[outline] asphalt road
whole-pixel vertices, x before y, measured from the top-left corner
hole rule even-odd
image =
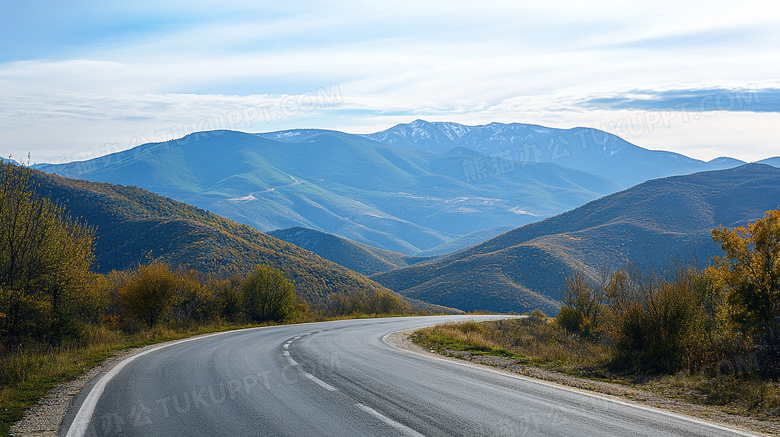
[[[410,353],[390,346],[383,339],[389,333],[465,318],[485,319],[491,316],[450,316],[352,320],[243,330],[209,336],[156,349],[120,363],[90,385],[75,402],[63,425],[63,434],[97,436],[362,436],[378,435],[473,436],[730,436],[743,434],[697,421],[489,370]]]

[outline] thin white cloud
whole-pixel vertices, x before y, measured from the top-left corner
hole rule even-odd
[[[213,1],[182,2],[144,1],[109,7],[101,3],[84,3],[74,12],[72,33],[80,26],[96,35],[94,40],[75,39],[71,47],[45,59],[0,63],[0,152],[30,150],[41,157],[66,156],[90,143],[94,150],[107,143],[132,143],[129,139],[151,135],[158,130],[242,108],[261,100],[270,100],[338,83],[343,97],[342,105],[269,122],[261,130],[311,126],[362,130],[383,127],[420,116],[464,122],[515,121],[563,126],[588,125],[595,127],[626,115],[625,111],[581,107],[577,102],[599,96],[624,95],[631,90],[695,89],[705,82],[713,88],[745,85],[779,78],[780,60],[774,53],[780,15],[768,2],[649,2],[630,4],[615,1],[583,2],[550,1],[530,7],[520,2],[395,2],[366,5],[362,2],[311,2],[304,8],[287,4],[243,1],[224,3]],[[708,125],[719,137],[679,134],[686,141],[674,141],[672,134],[654,135],[677,149],[712,141],[727,155],[726,147],[744,141],[745,130],[733,123],[772,119],[770,115],[741,114],[729,122]],[[120,29],[109,38],[97,24],[102,20]],[[661,142],[644,137],[648,147],[663,148]],[[767,141],[764,134],[754,133],[761,145]],[[61,22],[70,22],[65,9]],[[721,121],[733,115],[719,114]]]

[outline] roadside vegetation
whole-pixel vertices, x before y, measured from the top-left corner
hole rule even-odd
[[[667,396],[718,407],[728,412],[774,420],[780,419],[780,209],[766,212],[765,217],[745,227],[713,229],[712,237],[724,250],[706,269],[679,265],[663,275],[643,272],[631,264],[617,271],[602,270],[598,282],[578,275],[568,278],[563,307],[556,318],[547,318],[538,312],[525,319],[442,325],[418,331],[412,338],[417,344],[454,356],[488,355],[509,358],[519,365],[540,367],[572,375],[628,384]]]
[[[64,208],[37,194],[28,168],[0,163],[0,435],[7,434],[11,425],[22,418],[24,410],[32,406],[53,387],[96,365],[119,350],[211,332],[254,326],[327,320],[338,318],[412,314],[412,307],[390,292],[354,290],[332,293],[308,303],[296,293],[295,285],[281,270],[261,264],[251,271],[203,274],[193,269],[177,268],[155,260],[125,271],[113,271],[104,275],[93,272],[95,230],[68,216]]]

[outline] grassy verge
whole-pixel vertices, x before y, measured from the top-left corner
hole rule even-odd
[[[417,344],[444,354],[461,355],[453,352],[465,351],[475,355],[488,355],[514,359],[518,364],[535,366],[551,369],[593,368],[600,365],[608,356],[608,352],[604,346],[580,341],[569,336],[544,319],[532,317],[521,319],[511,319],[483,322],[449,323],[419,330],[413,334],[412,340]]]
[[[417,345],[448,355],[462,358],[485,355],[508,359],[519,365],[537,367],[571,376],[586,378],[598,381],[616,383],[635,389],[648,391],[664,397],[717,408],[725,413],[772,421],[780,421],[780,382],[759,380],[756,375],[731,373],[729,363],[723,363],[723,373],[717,376],[681,372],[674,375],[656,374],[629,374],[616,371],[610,359],[610,351],[608,346],[587,340],[561,329],[553,319],[531,318],[441,325],[416,331],[411,338]]]

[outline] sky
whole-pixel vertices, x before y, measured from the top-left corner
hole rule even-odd
[[[31,0],[0,3],[0,156],[26,161],[58,163],[92,158],[150,142],[174,139],[195,131],[226,128],[254,133],[297,128],[323,128],[366,134],[418,119],[476,125],[494,122],[537,124],[556,128],[591,127],[608,131],[644,148],[678,152],[704,161],[725,155],[749,162],[780,155],[780,11],[771,1],[554,1],[377,1],[153,1]]]

